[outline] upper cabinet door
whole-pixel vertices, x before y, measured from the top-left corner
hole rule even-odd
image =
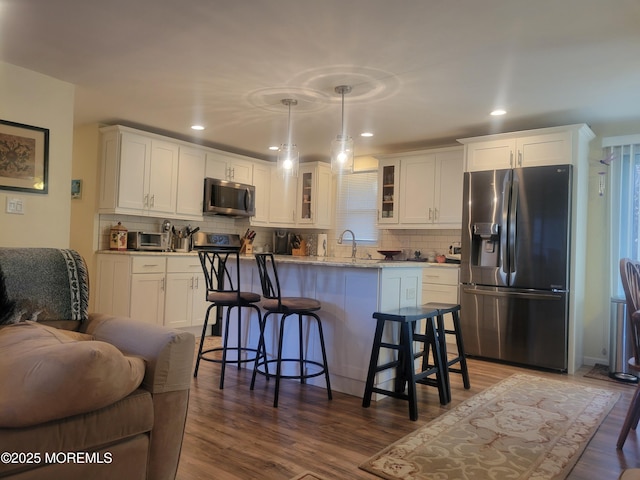
[[[481,171],[510,168],[515,167],[516,147],[516,142],[514,138],[505,138],[507,139],[491,140],[472,143],[466,145],[466,171]]]
[[[396,159],[390,160],[380,160],[378,174],[378,223],[383,224],[398,224],[399,189],[400,169],[400,161]]]
[[[436,218],[436,207],[434,203],[434,187],[436,176],[436,162],[435,155],[431,154],[401,159],[400,184],[400,224],[422,224],[433,223]]]
[[[270,184],[271,180],[271,167],[268,165],[260,164],[256,163],[253,168],[253,184],[255,187],[255,215],[250,218],[251,225],[268,225],[269,221]]]
[[[150,164],[148,176],[148,188],[147,192],[148,198],[148,210],[161,213],[175,213],[176,208],[177,194],[178,155],[179,149],[177,144],[153,139],[151,143],[151,151]]]
[[[462,150],[450,152],[443,152],[436,154],[436,181],[434,186],[436,211],[434,222],[441,225],[446,224],[452,224],[455,228],[459,228],[462,224],[463,175],[463,166],[464,160]]]
[[[202,218],[203,214],[203,195],[205,168],[205,152],[198,149],[180,146],[179,153],[178,171],[177,200],[176,213],[179,215],[184,215]]]
[[[122,132],[120,142],[119,183],[117,207],[126,209],[137,210],[141,213],[147,207],[148,197],[145,188],[145,181],[150,162],[151,150],[151,140],[143,136],[126,132]]]
[[[571,163],[571,137],[570,132],[560,132],[540,135],[534,135],[518,138],[517,143],[518,154],[515,166],[520,167],[558,165]]]

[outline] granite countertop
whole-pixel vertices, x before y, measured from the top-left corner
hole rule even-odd
[[[418,267],[427,268],[457,268],[461,265],[450,263],[435,263],[404,260],[395,260],[371,259],[356,258],[355,260],[349,257],[329,257],[307,256],[275,255],[276,261],[282,263],[338,267],[373,268],[414,268]],[[124,251],[110,250],[102,250],[96,253],[122,255],[177,256],[193,256],[197,255],[197,251],[183,252],[143,251],[136,251],[128,250]],[[241,255],[241,259],[246,260],[254,260],[254,255]]]

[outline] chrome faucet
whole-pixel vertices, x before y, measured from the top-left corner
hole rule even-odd
[[[344,234],[348,232],[351,234],[352,238],[352,258],[355,259],[356,257],[356,253],[357,247],[354,233],[351,230],[347,229],[341,233],[339,238],[337,242],[338,244],[342,244],[343,242],[343,238]]]

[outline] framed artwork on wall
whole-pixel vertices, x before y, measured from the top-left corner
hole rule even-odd
[[[49,143],[49,129],[16,123],[0,119],[0,189],[22,191],[32,193],[39,193],[44,194],[48,193],[48,165]]]

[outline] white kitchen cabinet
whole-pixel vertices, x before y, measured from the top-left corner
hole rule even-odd
[[[458,140],[465,145],[466,171],[476,171],[539,166],[565,164],[571,163],[571,131],[566,130],[560,131],[556,129],[544,129],[535,134],[536,131],[519,132]]]
[[[206,154],[204,150],[181,146],[180,145],[179,152],[177,187],[177,195],[176,214],[185,219],[190,218],[197,220],[202,220],[203,216],[203,187],[204,183]]]
[[[331,224],[331,195],[332,177],[330,165],[320,162],[313,162],[300,165],[298,174],[296,212],[296,223],[301,226],[315,227],[320,228],[330,228]]]
[[[455,147],[416,152],[409,154],[395,155],[380,162],[380,178],[379,200],[382,214],[379,218],[379,223],[384,224],[386,228],[460,228],[462,219],[463,161],[463,148]]]
[[[162,325],[164,316],[165,287],[166,283],[165,276],[166,261],[164,256],[150,256],[135,255],[131,257],[131,265],[130,316],[135,319],[150,323]]]
[[[136,320],[173,327],[202,327],[209,304],[206,300],[206,285],[198,255],[156,254],[119,254],[103,253],[97,255],[98,273],[97,299],[96,306],[101,313],[130,317]],[[209,322],[212,326],[216,320],[214,311]]]
[[[206,284],[198,256],[184,256],[176,257],[168,256],[166,267],[166,284],[164,318],[164,325],[170,327],[179,327],[202,326],[209,304],[206,300]],[[211,311],[210,326],[215,323],[215,311]]]
[[[285,176],[276,168],[272,168],[270,176],[269,215],[269,224],[272,226],[290,226],[295,225],[296,221],[297,180],[297,178],[289,175]]]
[[[100,184],[99,211],[103,213],[125,213],[138,215],[175,214],[177,194],[178,144],[139,134],[123,127],[109,127],[103,130],[101,175]]]
[[[103,255],[97,255],[97,282],[98,288],[95,290],[96,294],[95,311],[102,313],[107,313],[118,316],[128,317],[130,312],[130,257],[124,255],[107,254]]]
[[[206,177],[246,184],[253,184],[253,164],[251,161],[220,152],[207,152],[206,159]]]
[[[436,208],[434,194],[434,187],[436,183],[436,160],[434,154],[427,154],[400,159],[400,186],[399,223],[404,225],[433,223],[436,216]]]
[[[399,199],[398,194],[399,190],[400,168],[400,161],[397,159],[381,159],[379,162],[378,179],[378,223],[383,224],[398,224],[398,204]]]
[[[251,225],[256,226],[267,226],[269,223],[269,212],[271,184],[271,171],[272,167],[270,165],[259,163],[255,163],[253,169],[253,184],[255,187],[255,215],[250,218]]]
[[[455,304],[459,304],[459,267],[454,267],[436,266],[435,265],[424,268],[422,279],[422,298],[424,303],[434,302]],[[449,329],[453,329],[453,324],[450,315],[445,315],[445,328]]]

